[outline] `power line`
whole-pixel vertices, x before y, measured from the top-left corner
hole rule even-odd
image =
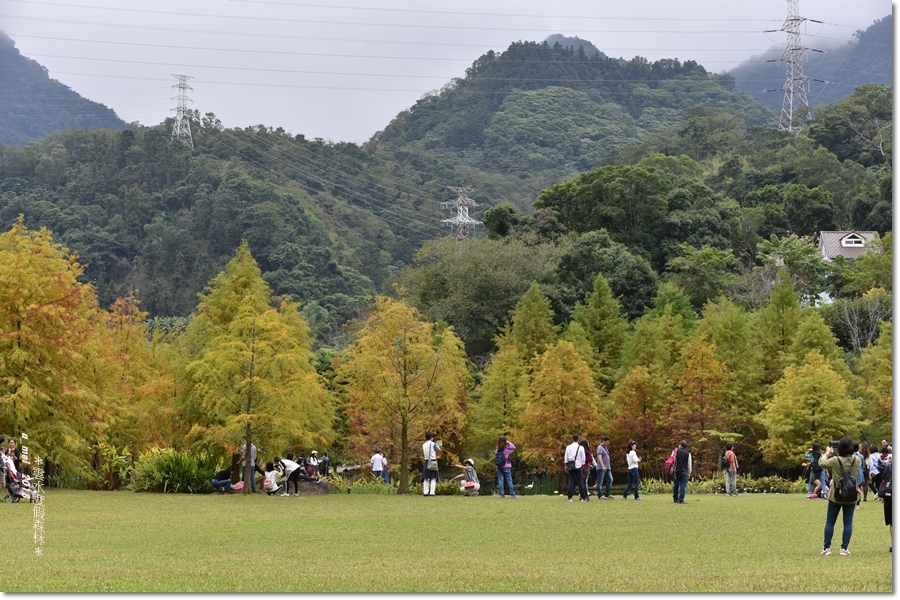
[[[11,33],[7,32],[10,37],[19,38],[28,38],[88,43],[184,50],[192,50],[239,53],[244,54],[262,54],[273,55],[363,59],[450,62],[474,62],[471,57],[452,58],[444,57],[408,56],[361,54],[342,54],[319,52],[288,51],[177,45],[104,40],[93,40],[74,38]],[[610,52],[743,52],[768,52],[772,49],[750,48],[658,48],[642,47],[638,48],[606,47],[602,52],[608,56]],[[504,62],[519,64],[549,64],[558,62],[553,60],[510,59],[505,57]],[[841,41],[847,41],[843,39],[811,35],[807,37],[819,37]],[[732,62],[730,61],[711,61],[715,62]],[[29,56],[38,56],[31,53]]]
[[[306,39],[331,41],[398,44],[393,40],[369,40],[326,38],[275,34],[271,32],[261,33],[191,29],[115,23],[106,23],[95,21],[79,21],[68,19],[54,19],[50,18],[0,14],[0,17],[45,22],[102,27],[119,28],[199,34],[208,34],[234,36],[288,39]],[[764,30],[670,30],[648,29],[638,30],[604,29],[562,28],[557,33],[568,31],[578,34],[594,33],[617,34],[643,34],[726,35],[760,33]],[[422,29],[488,31],[528,32],[533,31],[546,33],[547,28],[510,28],[439,25],[405,24],[379,24],[330,21],[319,23],[343,26],[394,27]],[[417,42],[418,45],[474,47],[483,47],[483,44],[458,44],[438,42]],[[316,21],[303,21],[308,24]],[[404,41],[399,43],[406,44],[411,42]]]

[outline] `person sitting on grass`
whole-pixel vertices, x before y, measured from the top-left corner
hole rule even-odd
[[[233,491],[231,487],[231,468],[229,467],[218,471],[213,477],[211,481],[214,490],[224,494],[231,494]]]
[[[470,458],[465,460],[465,465],[454,464],[455,467],[466,469],[464,472],[452,478],[450,481],[461,479],[460,486],[460,492],[465,496],[479,496],[480,483],[476,472],[474,468],[474,460]]]
[[[278,471],[275,469],[273,461],[266,462],[264,480],[262,486],[264,491],[269,495],[274,495],[280,492],[283,486],[277,481],[278,475]]]

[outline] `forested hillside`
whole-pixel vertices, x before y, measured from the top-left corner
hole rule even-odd
[[[803,72],[804,76],[811,78],[808,98],[811,109],[821,105],[830,105],[849,96],[853,89],[865,83],[893,85],[893,28],[892,15],[887,15],[864,30],[854,33],[855,40],[843,46],[828,49],[823,53],[810,49],[804,53]],[[779,115],[782,105],[786,63],[780,60],[784,49],[775,49],[764,55],[754,57],[748,62],[733,69],[728,73],[734,78],[736,90],[747,93]]]
[[[122,129],[126,125],[112,110],[101,104],[88,100],[58,81],[49,78],[47,70],[37,62],[21,55],[11,38],[0,31],[0,144],[23,145],[30,141],[37,140],[54,131],[77,129]]]
[[[500,54],[490,51],[475,61],[464,77],[454,80],[435,95],[427,96],[402,113],[368,144],[383,148],[402,147],[445,163],[459,165],[459,172],[480,189],[491,201],[502,196],[527,210],[539,190],[597,165],[608,153],[638,143],[647,136],[678,127],[692,109],[721,109],[741,120],[746,127],[774,125],[777,121],[772,113],[746,95],[736,92],[731,76],[710,74],[694,61],[662,60],[651,63],[640,57],[627,61],[609,58],[576,39],[554,38],[554,44],[519,41]]]

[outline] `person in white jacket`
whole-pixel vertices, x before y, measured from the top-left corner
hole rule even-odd
[[[588,502],[588,497],[582,469],[586,458],[584,449],[579,443],[580,436],[577,434],[573,434],[572,438],[573,442],[566,447],[564,458],[564,464],[567,470],[568,480],[567,492],[568,496],[568,502],[572,502],[572,498],[575,486],[578,485],[580,500],[582,502]]]

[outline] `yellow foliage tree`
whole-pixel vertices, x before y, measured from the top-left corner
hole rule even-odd
[[[185,440],[193,445],[232,454],[253,444],[274,454],[292,443],[304,447],[328,444],[333,437],[333,406],[313,366],[309,331],[296,303],[282,298],[274,309],[271,290],[262,278],[258,266],[244,241],[224,270],[212,282],[203,296],[191,322],[175,344],[176,359],[172,367],[180,376],[177,400],[181,418],[189,429]],[[245,492],[249,493],[252,465],[247,464],[243,475]]]
[[[85,469],[89,462],[91,443],[104,439],[108,413],[96,391],[95,370],[99,363],[90,350],[100,316],[92,286],[77,281],[83,270],[72,253],[53,241],[49,230],[29,231],[20,217],[10,230],[0,235],[0,430],[15,435],[28,433],[30,453],[51,461],[55,466],[72,473]]]
[[[800,463],[807,450],[815,442],[824,443],[847,436],[856,441],[865,422],[861,420],[859,402],[846,394],[847,384],[831,367],[818,351],[811,351],[801,365],[790,365],[785,369],[783,377],[774,385],[774,397],[767,403],[758,418],[767,431],[769,437],[759,443],[764,457],[770,463],[782,466],[794,466]]]
[[[433,432],[438,440],[458,440],[466,426],[466,391],[469,385],[466,357],[462,343],[450,327],[438,328],[422,319],[417,311],[403,302],[379,295],[371,313],[347,351],[345,360],[338,371],[346,381],[347,409],[350,426],[354,437],[351,446],[364,456],[375,447],[399,449],[400,482],[399,493],[409,493],[409,471],[413,457],[421,458],[421,446],[426,432]],[[444,446],[453,453],[453,441]]]

